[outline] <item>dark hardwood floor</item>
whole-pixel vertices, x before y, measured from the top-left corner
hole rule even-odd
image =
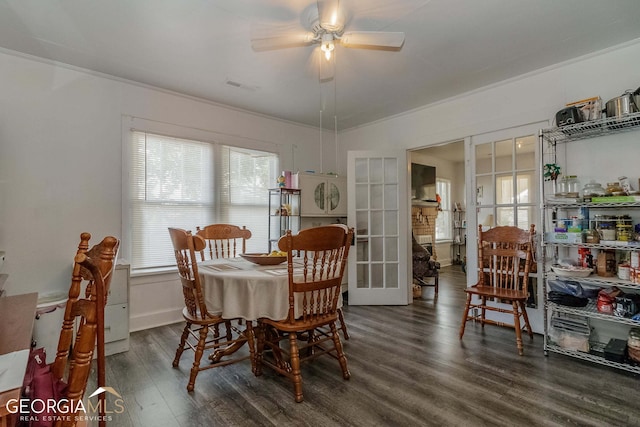
[[[110,425],[121,426],[428,426],[623,426],[640,425],[640,376],[554,354],[543,355],[543,337],[537,334],[532,342],[525,337],[525,355],[518,357],[513,330],[494,326],[480,327],[469,322],[462,343],[458,338],[463,303],[465,280],[459,266],[442,269],[438,301],[433,300],[433,287],[425,288],[421,299],[408,306],[346,306],[344,311],[352,339],[343,342],[352,378],[343,381],[336,359],[323,357],[303,366],[304,403],[295,404],[289,381],[268,370],[260,378],[252,375],[249,361],[201,372],[192,394],[185,391],[193,354],[185,351],[179,369],[172,369],[171,364],[183,325],[178,324],[132,333],[130,351],[107,357],[107,384],[123,395],[126,413],[112,415]]]

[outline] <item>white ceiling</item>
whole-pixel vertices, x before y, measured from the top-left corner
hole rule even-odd
[[[335,80],[322,84],[318,82],[315,46],[256,52],[251,49],[251,36],[266,25],[296,29],[302,28],[305,14],[316,5],[313,0],[0,0],[0,47],[85,68],[295,122],[318,126],[323,108],[323,125],[333,127],[335,115],[341,130],[384,118],[567,60],[640,38],[640,0],[341,0],[349,14],[347,30],[406,32],[406,40],[400,52],[337,47]],[[229,79],[242,85],[238,88],[228,84]]]

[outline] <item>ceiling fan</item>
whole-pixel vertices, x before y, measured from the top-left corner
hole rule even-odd
[[[405,37],[404,32],[364,31],[345,31],[346,15],[340,4],[340,0],[317,0],[317,8],[310,8],[302,21],[306,24],[307,30],[302,30],[283,32],[272,31],[255,36],[251,39],[253,51],[262,51],[296,47],[301,47],[319,44],[326,60],[331,60],[336,44],[349,48],[360,48],[380,50],[398,50],[403,46]]]

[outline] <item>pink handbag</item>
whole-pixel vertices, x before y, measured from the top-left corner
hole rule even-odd
[[[38,348],[31,351],[29,357],[23,385],[25,396],[32,401],[37,400],[43,403],[29,405],[31,408],[39,411],[42,408],[41,412],[31,414],[29,427],[50,427],[54,424],[55,413],[48,411],[46,402],[51,399],[57,402],[66,395],[67,385],[62,381],[54,378],[51,372],[51,366],[46,364],[46,354],[44,348]]]

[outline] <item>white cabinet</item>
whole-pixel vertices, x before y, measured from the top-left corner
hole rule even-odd
[[[114,271],[114,275],[111,281],[105,309],[105,354],[109,355],[122,352],[129,350],[129,290],[130,268],[130,264],[117,264]]]
[[[315,174],[307,174],[299,173],[299,186],[301,190],[301,215],[309,217],[327,216],[338,217],[347,216],[347,196],[346,192],[347,184],[346,177],[340,177],[335,175]]]

